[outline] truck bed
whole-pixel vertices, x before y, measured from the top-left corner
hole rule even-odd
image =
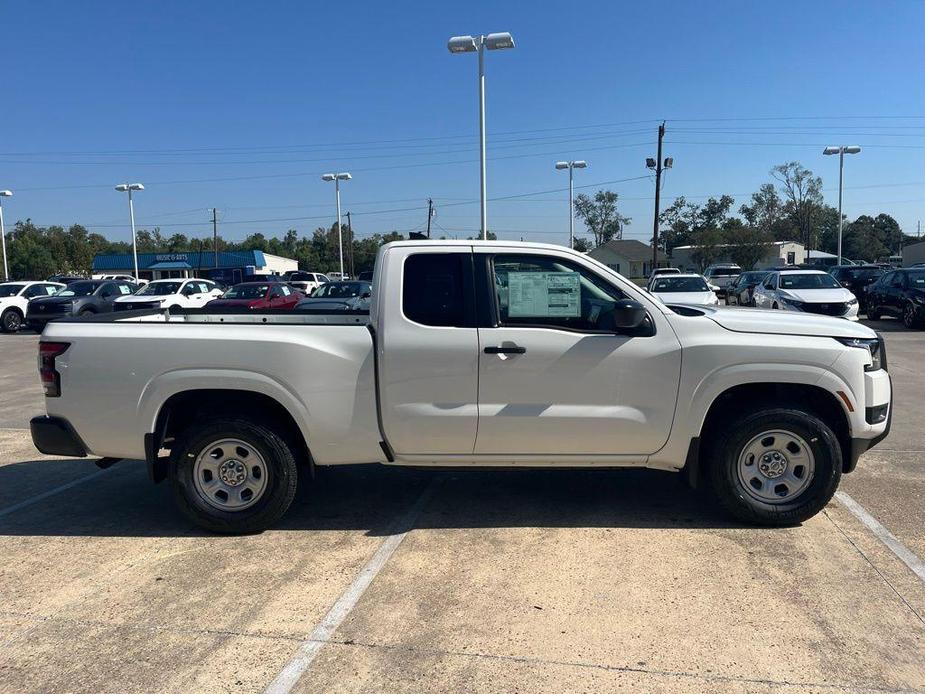
[[[153,429],[160,408],[173,394],[194,389],[234,389],[252,391],[274,398],[290,412],[310,443],[316,463],[383,462],[376,406],[376,379],[374,345],[367,314],[320,314],[286,311],[209,311],[201,309],[169,313],[165,311],[143,311],[55,321],[46,326],[42,340],[66,342],[71,345],[58,359],[61,382],[61,397],[45,399],[49,415],[66,414],[90,451],[96,455],[121,458],[144,458],[143,437]],[[91,408],[80,400],[93,393]]]

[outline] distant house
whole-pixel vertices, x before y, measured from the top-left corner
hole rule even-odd
[[[652,247],[637,240],[625,239],[613,239],[588,252],[589,256],[598,261],[629,279],[642,279],[648,276],[651,271],[652,259]],[[668,267],[668,258],[662,251],[658,251],[657,262],[658,267]]]
[[[760,270],[785,265],[798,265],[806,262],[806,252],[803,244],[787,241],[777,241],[771,243],[763,258],[758,261],[752,269]],[[672,250],[671,257],[672,265],[680,269],[698,272],[702,269],[694,259],[694,254],[698,247],[689,245],[676,247]],[[735,247],[727,243],[717,246],[718,254],[712,262],[717,263],[733,262],[728,251]]]

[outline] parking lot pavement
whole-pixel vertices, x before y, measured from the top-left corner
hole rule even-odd
[[[91,462],[39,456],[22,427],[43,407],[34,364],[35,336],[0,337],[0,596],[0,691],[261,691],[285,670],[319,624],[336,616],[293,691],[448,691],[925,692],[925,584],[847,509],[837,501],[801,527],[773,530],[737,526],[716,510],[704,495],[688,491],[677,477],[647,470],[431,473],[374,466],[321,470],[276,530],[234,539],[203,534],[177,515],[165,485],[150,486],[141,462],[124,462],[100,473]],[[886,331],[897,404],[893,432],[841,486],[918,557],[925,557],[923,513],[925,438],[919,423],[925,400],[925,376],[916,367],[925,346],[925,332]],[[431,494],[405,536],[393,534],[425,489]],[[385,556],[378,574],[371,559]]]
[[[30,418],[42,410],[41,389],[38,382],[37,363],[37,351],[38,335],[28,332],[9,335],[0,333],[0,428],[28,428]]]

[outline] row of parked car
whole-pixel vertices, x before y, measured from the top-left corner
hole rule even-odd
[[[372,285],[367,281],[323,281],[318,278],[309,281],[314,285],[303,290],[284,280],[251,281],[238,284],[226,289],[211,280],[195,278],[157,280],[141,284],[130,279],[75,279],[66,284],[58,281],[29,281],[0,283],[0,330],[9,333],[18,331],[25,325],[40,332],[48,321],[67,316],[86,316],[119,311],[166,308],[174,310],[206,307],[220,309],[259,309],[337,311],[368,309]]]
[[[738,266],[725,265],[709,267],[704,275],[682,272],[675,268],[658,268],[650,278],[646,289],[666,302],[706,305],[717,305],[722,297],[726,304],[778,310],[800,311],[857,320],[860,313],[865,313],[869,319],[877,320],[886,315],[898,318],[909,328],[920,326],[925,320],[925,266],[892,269],[877,265],[836,266],[829,271],[789,266],[763,270],[742,272]]]

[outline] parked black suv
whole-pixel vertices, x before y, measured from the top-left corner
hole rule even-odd
[[[81,280],[69,284],[53,296],[35,298],[29,302],[26,318],[28,326],[39,333],[50,320],[67,316],[80,316],[100,313],[111,312],[113,301],[117,297],[132,294],[138,289],[137,285],[126,281],[114,280]]]
[[[870,265],[845,265],[832,267],[830,273],[837,280],[854,294],[859,303],[859,311],[866,312],[866,287],[875,282],[884,274],[884,270],[878,265]]]
[[[877,320],[884,314],[892,315],[901,318],[906,327],[911,328],[921,324],[925,316],[925,268],[909,268],[889,271],[867,287],[867,317],[872,320]]]

